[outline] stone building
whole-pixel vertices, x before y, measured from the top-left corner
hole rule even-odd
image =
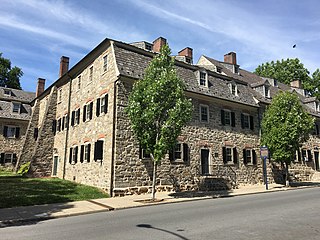
[[[162,45],[166,43],[166,39],[160,37],[152,43],[144,42],[128,44],[110,39],[106,39],[69,70],[69,58],[61,57],[59,79],[50,86],[33,101],[33,111],[19,163],[31,161],[30,174],[34,176],[54,176],[102,188],[111,194],[121,192],[137,193],[147,191],[152,182],[152,163],[149,156],[141,148],[131,130],[130,123],[125,112],[129,94],[135,81],[143,78],[145,69]],[[222,189],[234,187],[240,184],[254,184],[263,182],[262,163],[259,155],[260,139],[260,123],[264,109],[269,104],[274,94],[281,90],[295,91],[312,115],[319,118],[319,109],[313,109],[312,104],[319,104],[316,100],[300,94],[298,89],[291,90],[290,86],[278,84],[272,79],[262,78],[241,69],[236,60],[236,54],[232,52],[224,56],[224,61],[218,61],[202,55],[197,64],[193,64],[193,50],[188,47],[181,50],[176,57],[175,65],[178,75],[186,84],[186,96],[192,99],[194,108],[192,119],[183,130],[175,149],[169,152],[160,164],[157,181],[159,189],[191,190],[196,189]],[[318,136],[314,135],[297,156],[296,177],[302,179],[310,179],[317,168],[315,158],[319,142]],[[276,181],[281,170],[269,163],[270,181]],[[35,128],[38,133],[37,138],[32,137]],[[310,154],[313,160],[304,159]]]
[[[17,158],[20,156],[26,133],[27,128],[31,117],[31,107],[30,103],[35,97],[35,93],[4,87],[0,87],[0,128],[1,132],[0,137],[0,166],[8,168],[13,169],[17,161]]]

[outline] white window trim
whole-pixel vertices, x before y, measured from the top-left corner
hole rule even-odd
[[[108,94],[104,94],[104,95],[100,97],[100,115],[102,114],[106,114],[104,112],[104,106],[106,105],[105,98],[105,96]],[[102,102],[104,102],[103,106],[102,103]]]
[[[234,96],[238,96],[238,89],[236,84],[234,83],[229,83],[228,86],[229,84],[229,89],[231,94],[234,95]],[[235,90],[235,93],[233,94],[233,90],[232,92],[234,86]]]
[[[208,73],[206,71],[202,70],[203,71],[199,71],[199,83],[198,81],[199,85],[199,86],[204,87],[208,87]],[[201,85],[201,73],[205,74],[205,80],[204,78],[205,82],[205,85]]]
[[[81,121],[80,117],[80,113],[78,116],[78,110],[81,108],[77,108],[74,112],[75,112],[74,115],[74,126],[78,125],[78,121],[79,123],[79,125]]]
[[[226,150],[226,164],[229,165],[234,165],[234,160],[233,151],[233,147],[229,146],[225,146]],[[229,161],[227,157],[228,156],[227,152],[229,148],[231,152],[231,160]]]
[[[231,126],[232,125],[232,121],[231,110],[227,109],[223,109],[224,111],[224,122],[225,124],[223,125],[227,126]],[[227,123],[226,119],[227,121],[227,113],[229,116],[229,121],[231,122]]]
[[[89,150],[88,148],[90,144],[91,146],[91,143],[90,142],[86,142],[84,145],[84,149],[83,162],[87,163],[89,162],[88,159],[89,155],[91,155],[90,151],[87,150]]]
[[[200,104],[199,107],[199,119],[201,123],[209,123],[210,116],[209,111],[209,106],[204,104]],[[207,121],[202,120],[202,108],[206,108],[207,110]]]
[[[19,102],[12,102],[12,112],[15,114],[20,114],[21,110],[21,103]],[[19,105],[19,107],[18,112],[16,112],[14,111],[15,107],[13,106],[18,105]]]
[[[266,98],[270,98],[270,87],[271,86],[263,85],[263,94]],[[268,90],[267,94],[266,95],[266,90]]]
[[[245,149],[246,153],[246,164],[249,165],[253,165],[253,149],[249,148],[247,148]],[[250,155],[250,161],[248,161],[248,153],[247,155],[248,151],[250,153],[249,157]]]

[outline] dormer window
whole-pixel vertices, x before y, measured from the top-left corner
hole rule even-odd
[[[229,86],[230,92],[233,94],[231,95],[238,96],[238,94],[237,85],[234,83],[229,83]]]
[[[320,106],[319,102],[315,102],[315,111],[319,112],[320,110]]]
[[[208,85],[207,73],[203,71],[201,71],[200,74],[199,84],[200,86],[204,86],[207,87]]]
[[[239,67],[238,66],[234,66],[234,73],[238,74],[239,72]]]
[[[265,97],[270,98],[270,87],[266,85],[264,85],[264,95]]]
[[[218,73],[222,73],[222,68],[218,67],[216,67],[217,74]]]
[[[21,103],[17,103],[13,102],[13,113],[20,113]]]
[[[4,89],[4,95],[9,96],[13,95],[12,94],[11,90],[7,89]]]

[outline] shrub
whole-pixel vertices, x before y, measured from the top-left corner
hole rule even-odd
[[[28,172],[30,167],[30,163],[32,162],[28,162],[24,164],[20,166],[20,167],[17,173],[22,176],[25,176]]]

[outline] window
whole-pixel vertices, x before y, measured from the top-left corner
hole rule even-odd
[[[222,68],[218,67],[216,69],[218,73],[222,73]]]
[[[62,89],[61,87],[58,91],[58,103],[61,103],[62,99]]]
[[[189,149],[187,144],[185,143],[180,143],[176,144],[175,148],[169,152],[169,159],[172,161],[182,162],[187,162],[189,159]]]
[[[4,89],[4,95],[11,96],[12,96],[12,94],[11,90],[7,89]]]
[[[235,127],[235,113],[227,109],[223,110],[221,110],[221,121],[222,125],[230,126]]]
[[[244,164],[252,165],[256,164],[256,155],[255,150],[251,149],[243,149],[243,158]]]
[[[91,120],[92,118],[93,106],[93,102],[90,103],[86,105],[84,105],[83,112],[83,122],[88,121],[86,120]]]
[[[224,164],[236,164],[237,162],[238,156],[237,149],[235,148],[230,147],[226,146],[227,147],[223,147],[223,160]]]
[[[61,126],[61,130],[68,129],[69,119],[68,115],[64,115],[66,116],[63,116]]]
[[[270,96],[270,87],[265,85],[264,86],[264,93],[265,97],[269,98]]]
[[[0,158],[0,164],[16,164],[17,159],[17,155],[14,153],[1,153]]]
[[[71,126],[78,125],[80,122],[80,107],[79,109],[72,111],[71,118]]]
[[[92,82],[93,78],[93,66],[91,66],[89,70],[89,82]]]
[[[37,140],[38,139],[38,135],[39,129],[38,128],[34,128],[34,139]]]
[[[145,49],[149,51],[153,50],[152,49],[152,45],[150,44],[145,44]]]
[[[4,126],[3,131],[3,136],[9,138],[19,138],[20,136],[20,128],[15,126]]]
[[[151,157],[150,153],[149,153],[144,149],[140,147],[139,152],[139,158],[142,159],[150,159]]]
[[[78,76],[78,82],[77,85],[79,91],[81,87],[81,76]]]
[[[59,118],[57,122],[57,131],[61,131],[61,125],[62,121],[61,123],[61,118]]]
[[[102,97],[97,99],[96,112],[96,116],[98,116],[102,113],[107,113],[108,103],[108,94],[106,94],[106,95]]]
[[[203,122],[209,122],[209,107],[206,105],[204,105],[200,104],[200,121]]]
[[[103,58],[103,70],[106,71],[107,71],[108,67],[108,57],[106,54]]]
[[[94,155],[94,159],[95,161],[99,160],[102,160],[103,158],[103,145],[104,141],[103,140],[99,140],[96,142],[95,143]]]
[[[13,102],[13,113],[20,113],[21,103],[17,103]]]
[[[69,163],[71,164],[75,164],[77,163],[78,153],[78,146],[73,146],[75,147],[70,148],[69,159]]]
[[[237,85],[233,83],[229,83],[229,88],[232,95],[237,96],[238,96],[237,87]]]
[[[308,161],[307,154],[307,150],[303,149],[301,150],[302,158],[304,161]]]
[[[253,130],[254,129],[253,116],[251,116],[248,114],[242,113],[241,116],[241,125],[242,129],[249,129]]]
[[[81,163],[86,162],[90,162],[90,158],[91,144],[89,143],[90,144],[81,145],[80,161]]]
[[[207,73],[205,72],[200,72],[200,77],[199,82],[200,86],[206,86],[207,87],[208,86],[207,77]]]

